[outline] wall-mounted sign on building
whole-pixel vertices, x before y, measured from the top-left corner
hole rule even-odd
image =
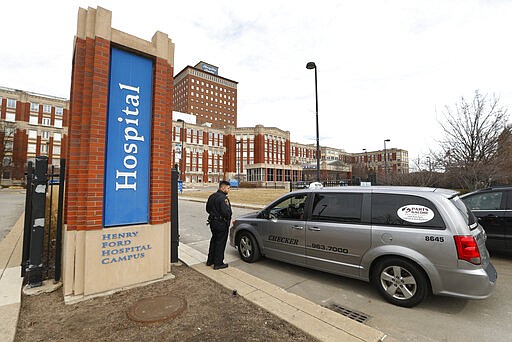
[[[152,90],[152,76],[153,64],[152,60],[115,48],[111,48],[110,78],[107,123],[107,139],[105,168],[104,227],[148,223],[149,187],[149,169]]]
[[[201,63],[201,69],[206,72],[216,75],[218,75],[218,68],[214,66],[205,63]]]

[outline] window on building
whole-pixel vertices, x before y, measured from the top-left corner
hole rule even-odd
[[[10,166],[12,163],[12,157],[8,156],[5,156],[3,159],[3,166]]]
[[[53,154],[56,155],[60,155],[61,151],[61,146],[53,146]]]
[[[51,105],[44,104],[43,107],[43,113],[51,113]]]
[[[63,108],[61,107],[55,107],[55,114],[57,115],[61,115],[59,116],[63,115]]]
[[[30,116],[29,119],[29,124],[36,125],[38,125],[38,117],[36,116]]]
[[[42,120],[42,125],[45,126],[50,126],[51,120],[50,118],[43,117]]]
[[[62,128],[62,120],[56,119],[55,120],[55,125],[53,125],[57,128]]]
[[[39,110],[39,105],[40,104],[31,102],[30,105],[30,111],[38,112]]]
[[[5,121],[14,122],[15,122],[15,113],[11,113],[7,112],[6,115]]]
[[[4,152],[11,152],[13,149],[13,141],[9,140],[7,141],[5,141],[4,148]]]
[[[31,139],[37,139],[37,131],[35,130],[29,130],[28,133],[28,138]]]
[[[40,147],[40,153],[48,153],[48,145],[46,144],[41,144]]]
[[[5,133],[4,137],[13,137],[15,133],[15,127],[11,127],[7,126],[8,127],[4,127],[4,133]]]
[[[27,147],[27,152],[30,153],[36,153],[36,144],[33,144],[29,143]]]
[[[54,136],[54,141],[61,141],[61,139],[62,135],[59,133],[54,133],[53,138]]]
[[[8,98],[7,101],[7,108],[16,108],[16,101],[17,100],[13,99]]]
[[[42,131],[41,135],[42,139],[47,139],[45,140],[49,139],[50,133],[47,131]]]

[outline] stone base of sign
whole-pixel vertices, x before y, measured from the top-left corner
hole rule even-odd
[[[100,295],[105,292],[119,290],[133,285],[162,279],[171,272],[170,255],[170,223],[155,225],[139,225],[108,228],[100,230],[76,231],[69,231],[65,229],[64,243],[63,272],[64,296],[82,296],[86,297]]]

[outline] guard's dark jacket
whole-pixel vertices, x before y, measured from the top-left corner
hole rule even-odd
[[[214,265],[214,268],[221,266],[227,267],[226,266],[223,261],[224,257],[224,252],[228,236],[228,230],[232,214],[232,212],[229,200],[226,194],[219,189],[219,190],[209,196],[206,206],[206,210],[209,215],[208,220],[212,234],[210,242],[207,262],[206,265]]]
[[[209,196],[206,206],[206,210],[209,215],[208,219],[210,222],[215,221],[222,221],[228,223],[230,222],[232,216],[232,212],[229,200],[226,194],[220,190]]]

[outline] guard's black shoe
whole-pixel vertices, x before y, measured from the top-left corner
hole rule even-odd
[[[206,262],[206,266],[211,266],[214,264],[211,262]]]
[[[219,265],[214,265],[213,269],[214,267],[214,271],[215,270],[223,269],[228,267],[228,264],[224,264],[226,263]]]

